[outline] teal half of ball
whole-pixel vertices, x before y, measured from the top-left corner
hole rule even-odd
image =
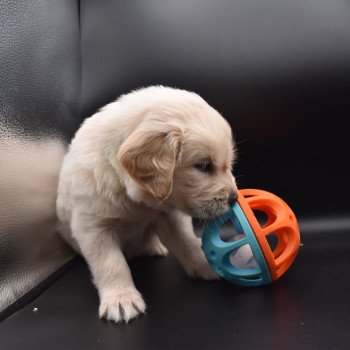
[[[215,219],[206,222],[203,233],[202,240],[202,244],[204,252],[213,270],[226,280],[235,284],[245,286],[255,286],[264,285],[270,283],[271,279],[268,266],[252,229],[239,204],[235,203],[225,214]],[[226,240],[222,239],[222,234],[220,233],[223,229],[231,231],[230,239]]]

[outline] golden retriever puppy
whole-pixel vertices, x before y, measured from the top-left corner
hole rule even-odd
[[[223,117],[195,93],[161,86],[151,86],[122,96],[85,121],[77,132],[64,159],[59,180],[57,207],[59,230],[63,236],[87,261],[100,297],[99,315],[113,321],[127,321],[145,312],[146,307],[141,295],[135,287],[127,262],[129,258],[139,255],[167,255],[168,250],[175,255],[189,276],[211,280],[219,278],[208,265],[199,241],[194,235],[191,217],[212,218],[224,213],[237,198],[237,188],[231,172],[234,156],[234,149],[230,127]]]

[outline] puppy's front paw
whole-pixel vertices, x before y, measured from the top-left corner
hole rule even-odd
[[[103,293],[100,304],[99,313],[100,318],[105,318],[110,321],[119,322],[125,321],[127,324],[129,320],[137,317],[140,313],[141,314],[145,313],[146,307],[145,303],[140,293],[134,288],[131,288],[120,291],[118,291]]]
[[[186,268],[186,270],[189,276],[193,278],[199,278],[210,281],[211,280],[218,280],[221,278],[218,274],[214,272],[205,258],[203,256],[203,258],[197,261],[193,262],[190,266]]]

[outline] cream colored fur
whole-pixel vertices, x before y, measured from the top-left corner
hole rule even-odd
[[[220,215],[228,209],[228,196],[236,191],[236,184],[231,172],[234,153],[231,129],[222,116],[197,95],[187,91],[158,86],[154,86],[135,91],[120,98],[86,120],[76,134],[65,157],[59,179],[57,211],[60,222],[59,230],[70,244],[86,258],[100,297],[99,315],[113,321],[127,321],[146,311],[146,306],[141,295],[136,289],[126,260],[141,254],[166,256],[169,248],[190,276],[211,280],[219,278],[210,268],[202,251],[199,240],[194,235],[191,216],[204,219]],[[210,172],[198,169],[207,161],[212,163]]]

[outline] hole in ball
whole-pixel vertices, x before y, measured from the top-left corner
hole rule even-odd
[[[210,252],[210,256],[212,260],[216,260],[217,258],[217,253],[215,251],[211,250]]]

